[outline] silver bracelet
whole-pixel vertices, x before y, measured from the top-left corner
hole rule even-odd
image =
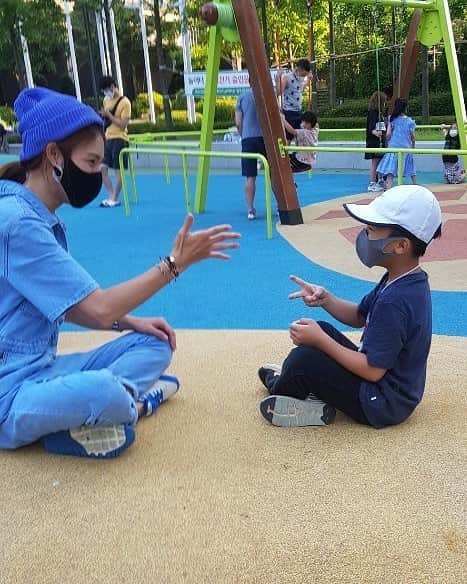
[[[115,320],[112,325],[111,329],[114,331],[118,332],[122,332],[122,329],[120,328],[120,324],[118,320]]]

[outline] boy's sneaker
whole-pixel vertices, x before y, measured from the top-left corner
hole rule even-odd
[[[270,392],[274,384],[275,380],[281,373],[281,366],[277,364],[268,363],[260,367],[258,371],[258,375],[261,381],[268,391]]]
[[[47,435],[42,440],[45,450],[49,453],[101,459],[116,457],[129,447],[135,441],[135,434],[134,427],[129,424],[120,424],[122,425],[95,427],[97,426],[82,426],[78,428],[67,431],[63,431]]]
[[[117,201],[109,199],[105,199],[101,201],[100,206],[101,207],[107,208],[111,208],[116,207],[121,205],[121,202],[117,200]]]
[[[161,375],[161,376],[148,391],[141,395],[137,402],[144,404],[143,413],[144,416],[150,416],[155,412],[161,403],[173,395],[178,391],[180,385],[179,381],[176,377],[168,375]]]
[[[375,182],[370,182],[367,189],[368,192],[379,192],[385,189],[380,187],[379,183]]]
[[[255,220],[256,218],[256,211],[253,207],[252,209],[249,209],[248,212],[247,216],[248,220]]]
[[[300,400],[290,397],[277,395],[273,395],[263,399],[260,403],[260,412],[267,421],[276,426],[286,427],[315,426],[329,425],[333,422],[336,415],[335,408],[314,397],[310,397],[305,400]]]

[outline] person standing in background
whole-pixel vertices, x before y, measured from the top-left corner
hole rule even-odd
[[[306,59],[299,59],[293,71],[281,76],[278,80],[277,89],[278,96],[281,96],[281,108],[287,122],[295,129],[299,129],[302,121],[302,110],[303,92],[307,81],[311,81],[313,77],[311,70],[311,63]],[[286,131],[286,137],[289,143],[292,139],[293,135]]]
[[[102,167],[102,174],[103,182],[108,192],[108,198],[104,199],[100,204],[101,207],[110,208],[120,205],[119,197],[122,185],[122,181],[119,163],[119,156],[122,149],[127,148],[129,144],[127,127],[131,116],[131,103],[129,99],[120,93],[119,89],[114,79],[109,76],[105,76],[101,82],[101,89],[104,94],[103,106],[100,113],[104,119],[105,137],[105,152]],[[114,169],[116,177],[114,187],[109,174],[109,168]],[[123,162],[124,168],[127,169],[128,165],[128,157],[124,155]]]
[[[376,91],[370,96],[366,125],[366,148],[382,148],[385,146],[386,132],[386,125],[384,121],[384,109],[386,106],[387,96],[382,92]],[[383,191],[385,187],[385,182],[382,176],[378,177],[376,169],[384,154],[366,152],[364,158],[371,161],[370,169],[369,173],[370,177],[368,188],[368,192],[376,192]]]
[[[261,127],[257,115],[256,106],[252,90],[250,89],[238,97],[235,112],[235,123],[241,138],[242,152],[251,153],[259,153],[266,157],[266,151]],[[247,217],[250,221],[256,219],[256,210],[254,206],[254,200],[256,192],[256,179],[258,171],[257,159],[252,158],[241,158],[242,176],[246,178],[245,187],[245,194],[247,205]]]

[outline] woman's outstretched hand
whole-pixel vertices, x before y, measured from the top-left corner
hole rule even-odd
[[[174,241],[171,253],[175,260],[178,271],[181,271],[193,264],[204,259],[213,258],[226,260],[231,258],[228,254],[224,253],[227,250],[239,248],[239,243],[235,241],[242,236],[238,233],[231,231],[232,227],[227,224],[219,225],[203,230],[191,232],[190,230],[194,222],[194,218],[192,214],[188,214]]]

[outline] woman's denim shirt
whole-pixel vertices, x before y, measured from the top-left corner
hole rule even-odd
[[[55,214],[51,213],[40,199],[24,186],[11,181],[0,180],[0,424],[3,419],[15,394],[15,389],[26,379],[52,362],[56,355],[59,326],[63,322],[66,311],[98,288],[97,283],[69,254],[63,225]]]

